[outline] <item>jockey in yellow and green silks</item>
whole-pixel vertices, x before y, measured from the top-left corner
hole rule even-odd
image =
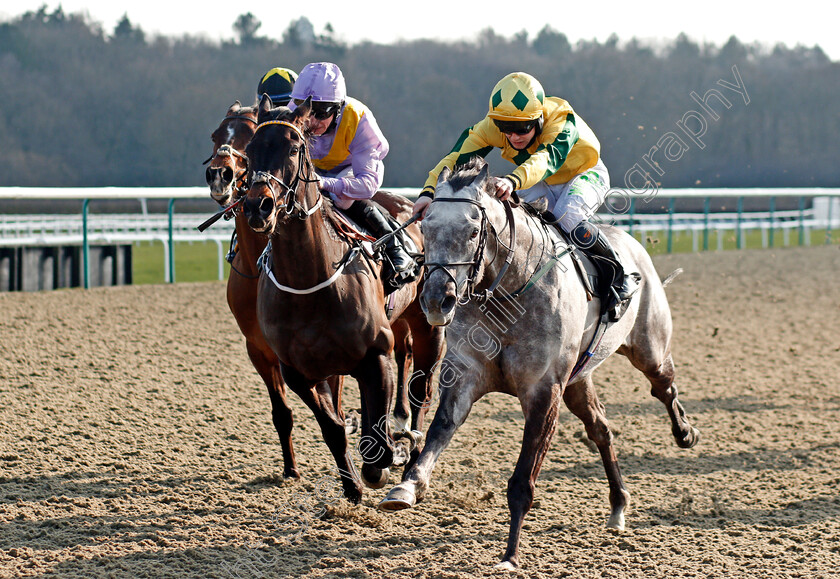
[[[491,91],[487,116],[463,132],[453,148],[430,172],[414,208],[414,212],[424,214],[433,198],[438,176],[444,167],[453,168],[475,156],[485,157],[495,148],[501,149],[501,156],[517,166],[503,177],[491,177],[491,183],[497,197],[505,201],[515,190],[523,201],[532,202],[546,197],[554,220],[582,249],[613,261],[620,270],[616,276],[615,289],[620,301],[628,300],[638,288],[633,277],[624,276],[620,261],[607,238],[588,219],[604,201],[610,186],[608,171],[600,157],[600,143],[592,130],[564,99],[547,96],[538,80],[525,72],[514,72],[501,79]]]

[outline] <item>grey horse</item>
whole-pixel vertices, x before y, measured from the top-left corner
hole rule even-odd
[[[690,425],[677,396],[671,352],[672,322],[664,288],[645,249],[629,235],[614,227],[603,227],[628,270],[641,273],[641,286],[619,320],[609,326],[596,344],[592,340],[599,324],[599,299],[589,300],[568,254],[546,269],[559,246],[558,239],[549,239],[545,226],[521,208],[506,211],[502,203],[487,193],[488,166],[479,158],[452,173],[445,169],[438,181],[435,198],[423,222],[427,275],[420,302],[430,324],[446,327],[447,352],[439,371],[440,402],[427,435],[427,442],[415,464],[379,505],[381,510],[394,511],[412,507],[424,498],[435,463],[478,399],[490,392],[504,392],[518,397],[525,417],[522,449],[506,490],[511,517],[507,549],[498,567],[512,569],[519,566],[519,542],[524,518],[532,505],[535,483],[555,429],[561,400],[584,424],[588,436],[598,447],[609,483],[611,511],[607,526],[619,530],[624,528],[624,511],[630,497],[622,480],[605,411],[596,394],[591,372],[615,351],[623,355],[650,380],[653,395],[665,405],[671,420],[673,434],[679,447],[690,448],[699,441],[699,431]],[[591,359],[573,377],[573,370],[590,345]],[[481,291],[496,285],[491,297]]]

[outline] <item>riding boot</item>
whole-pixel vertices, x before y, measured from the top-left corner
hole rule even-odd
[[[408,281],[416,277],[417,271],[417,264],[402,247],[397,235],[392,235],[384,245],[384,249],[394,269],[397,278]],[[394,231],[394,229],[376,206],[368,200],[356,200],[352,205],[353,214],[362,216],[364,223],[378,239]]]
[[[581,221],[570,234],[573,241],[578,247],[591,255],[600,257],[611,263],[616,270],[611,285],[616,301],[620,304],[631,298],[639,288],[638,282],[640,278],[639,274],[625,275],[624,268],[617,254],[614,250],[606,236],[594,225],[586,221]]]

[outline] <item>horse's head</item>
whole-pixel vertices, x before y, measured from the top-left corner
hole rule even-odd
[[[306,139],[305,128],[312,108],[309,99],[292,111],[282,106],[272,109],[270,99],[264,94],[258,106],[258,124],[252,139],[246,148],[251,167],[251,177],[244,210],[250,226],[256,231],[262,233],[272,233],[278,224],[288,220],[293,216],[304,218],[311,214],[320,196],[317,186],[310,186],[318,181],[313,175],[314,169],[306,151]]]
[[[211,197],[223,207],[235,200],[239,188],[243,186],[249,171],[248,160],[244,152],[246,146],[253,136],[256,125],[256,107],[243,107],[237,100],[228,110],[223,120],[210,137],[213,142],[213,154],[208,160],[210,164],[206,170],[206,180],[211,192]]]
[[[493,202],[485,192],[490,170],[483,159],[477,157],[451,174],[447,167],[441,172],[437,183],[434,202],[430,205],[422,225],[425,247],[426,277],[420,303],[430,325],[448,325],[454,317],[456,306],[482,277],[484,268],[483,258],[489,225],[485,205]]]

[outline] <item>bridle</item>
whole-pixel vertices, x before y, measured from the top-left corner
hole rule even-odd
[[[488,234],[488,230],[492,229],[498,241],[498,233],[487,217],[485,209],[480,202],[470,198],[455,197],[453,198],[439,198],[433,199],[432,203],[449,202],[469,203],[477,206],[481,214],[481,222],[479,232],[478,244],[472,261],[454,262],[425,262],[426,272],[426,278],[439,268],[452,280],[456,287],[456,295],[460,295],[458,283],[455,276],[449,268],[460,266],[470,266],[465,283],[464,297],[459,299],[459,304],[464,305],[473,299],[480,304],[485,303],[493,297],[493,292],[498,286],[512,262],[516,240],[515,227],[511,204],[507,201],[502,202],[505,209],[507,225],[510,229],[510,240],[505,261],[495,279],[488,288],[476,294],[477,277],[482,265]]]
[[[311,171],[311,166],[304,157],[306,140],[300,129],[295,125],[289,122],[280,120],[270,120],[259,124],[255,129],[255,133],[265,126],[274,125],[280,125],[288,127],[295,131],[302,140],[298,153],[298,166],[296,175],[289,185],[269,171],[259,171],[253,174],[251,181],[251,185],[263,183],[270,191],[275,208],[277,207],[281,194],[275,190],[274,183],[285,189],[283,204],[287,216],[294,216],[302,220],[306,219],[317,211],[322,205],[323,198],[319,193],[317,201],[312,207],[308,208],[297,200],[297,188],[301,182],[306,183],[318,182],[318,178],[314,179],[304,173],[304,166],[308,167]]]

